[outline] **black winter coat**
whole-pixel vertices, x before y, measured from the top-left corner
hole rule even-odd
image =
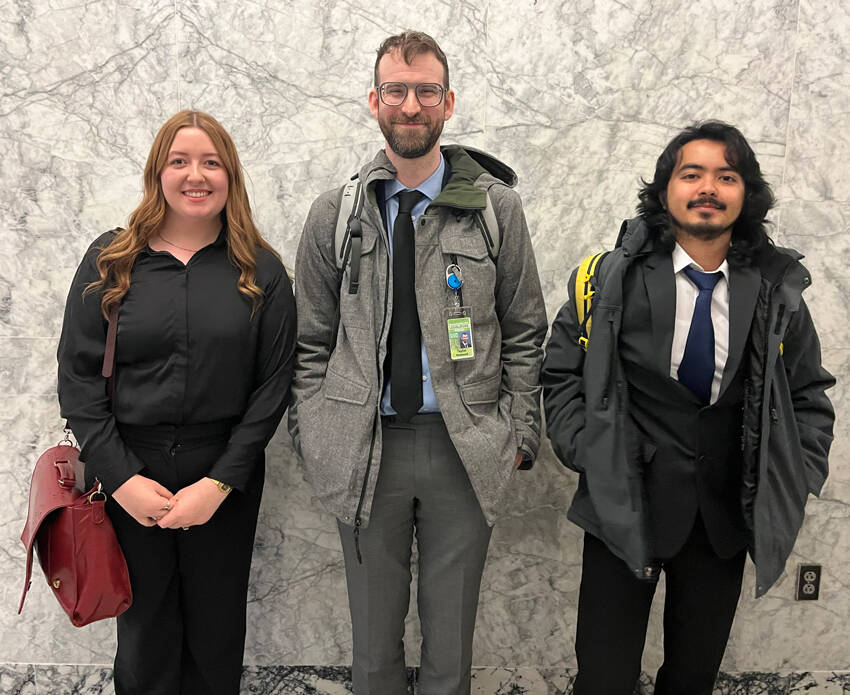
[[[826,477],[834,414],[825,392],[835,381],[821,365],[819,341],[801,293],[811,281],[796,252],[770,246],[753,262],[761,274],[761,283],[742,369],[747,369],[742,439],[745,468],[740,492],[744,514],[751,534],[750,552],[757,566],[757,596],[763,595],[780,576],[801,525],[808,492],[818,495]],[[653,247],[642,219],[629,220],[620,246],[606,256],[597,273],[597,290],[593,299],[592,332],[587,352],[578,344],[579,329],[575,308],[575,270],[570,277],[568,301],[555,317],[541,375],[548,436],[561,462],[581,475],[568,515],[570,520],[599,538],[641,578],[654,580],[659,572],[651,557],[641,470],[652,454],[634,445],[626,381],[618,353],[619,332],[622,324],[623,279],[630,264]]]

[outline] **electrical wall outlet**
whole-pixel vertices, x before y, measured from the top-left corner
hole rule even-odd
[[[799,565],[798,569],[796,595],[796,600],[818,600],[819,594],[822,569],[821,565]]]

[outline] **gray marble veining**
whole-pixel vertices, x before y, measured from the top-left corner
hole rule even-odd
[[[0,507],[1,563],[0,663],[47,666],[0,669],[2,692],[42,693],[44,677],[90,692],[109,692],[97,673],[64,664],[109,664],[115,645],[111,623],[72,629],[38,575],[22,617],[15,615],[23,577],[22,530],[30,471],[38,452],[62,437],[55,396],[55,351],[68,284],[83,250],[98,233],[122,223],[140,198],[140,171],[157,126],[180,107],[211,111],[232,132],[247,172],[253,208],[263,232],[291,266],[308,205],[319,192],[339,185],[382,145],[366,105],[375,48],[385,36],[406,27],[422,28],[436,36],[448,54],[458,105],[443,138],[491,150],[517,170],[551,317],[564,301],[569,269],[589,251],[612,246],[621,219],[633,213],[639,178],[652,176],[655,159],[675,130],[697,118],[718,117],[737,124],[749,138],[780,201],[772,216],[776,241],[803,251],[815,282],[806,295],[821,336],[826,366],[840,378],[831,395],[838,411],[831,475],[821,499],[812,501],[786,575],[762,600],[753,599],[753,568],[748,566],[741,601],[723,668],[734,675],[718,684],[719,692],[843,692],[850,667],[850,556],[850,411],[846,383],[850,374],[850,330],[845,303],[850,291],[850,136],[845,126],[850,107],[850,11],[842,0],[761,0],[690,5],[667,0],[481,0],[418,5],[354,0],[224,3],[207,0],[113,0],[83,4],[63,0],[0,1],[0,239],[0,443],[6,456],[0,479],[9,503]],[[576,482],[545,446],[534,470],[518,475],[494,534],[483,584],[475,646],[477,692],[569,693],[582,535],[563,516]],[[309,488],[282,427],[268,450],[268,474],[251,581],[246,663],[257,665],[256,693],[302,692],[279,683],[300,683],[330,695],[346,692],[329,674],[286,672],[285,664],[348,664],[351,644],[342,560],[334,522],[311,504]],[[822,598],[814,604],[793,602],[794,568],[803,561],[824,563]],[[652,675],[660,664],[662,583],[650,621],[643,669]],[[406,642],[410,666],[415,664],[419,628],[411,615]],[[812,687],[790,675],[817,671]]]

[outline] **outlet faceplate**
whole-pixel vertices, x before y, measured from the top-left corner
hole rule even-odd
[[[797,577],[796,600],[818,600],[819,597],[822,569],[821,565],[799,565]]]

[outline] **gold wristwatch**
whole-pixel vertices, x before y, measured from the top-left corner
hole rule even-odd
[[[228,484],[222,482],[215,479],[209,478],[215,484],[222,494],[228,494],[232,490],[232,486]]]

